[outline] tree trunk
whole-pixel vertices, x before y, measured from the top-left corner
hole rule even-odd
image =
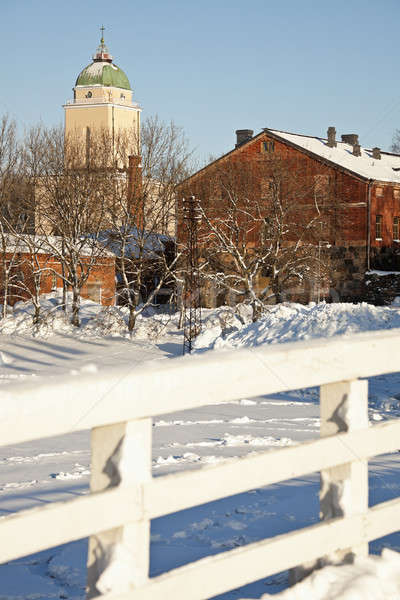
[[[67,285],[64,279],[63,280],[63,291],[62,308],[65,313],[67,310]]]
[[[135,325],[136,320],[136,316],[135,307],[133,304],[130,304],[129,309],[129,318],[128,327],[130,334],[133,330]]]
[[[4,288],[3,297],[2,314],[2,318],[5,318],[7,314],[8,291],[8,284],[7,280],[4,280]]]
[[[252,320],[253,324],[255,322],[261,317],[262,311],[261,303],[255,298],[254,298],[251,303],[252,310],[253,310]]]
[[[35,326],[39,324],[40,318],[40,308],[41,310],[40,304],[35,301],[34,304],[34,308],[33,323]]]
[[[72,313],[71,322],[74,326],[79,327],[80,327],[79,313],[80,305],[80,296],[79,291],[75,286],[73,289],[72,309]]]
[[[272,284],[272,290],[274,295],[275,301],[277,304],[281,302],[282,302],[282,292],[280,284],[278,280],[276,279],[275,279]]]

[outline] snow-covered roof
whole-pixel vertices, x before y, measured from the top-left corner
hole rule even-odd
[[[120,236],[118,232],[108,231],[104,231],[100,239],[101,243],[107,245],[110,251],[118,257],[121,253],[121,237],[125,237],[125,252],[127,256],[139,257],[141,253],[147,256],[147,258],[154,258],[157,254],[165,250],[165,242],[173,241],[173,237],[166,235],[140,230],[133,226],[125,235],[122,232]]]
[[[43,254],[59,254],[62,250],[62,238],[59,236],[46,236],[27,234],[14,235],[12,234],[5,234],[3,240],[0,241],[0,250],[3,250],[3,242],[5,247],[5,252],[9,253],[13,252]],[[85,256],[90,256],[101,253],[105,257],[115,258],[114,253],[104,247],[99,240],[94,240],[89,237],[83,237],[75,242],[64,239],[66,252],[74,245],[78,250],[80,255]]]
[[[361,156],[357,156],[353,155],[353,146],[348,143],[337,141],[337,147],[332,147],[328,146],[327,139],[323,138],[303,135],[265,128],[265,133],[271,133],[316,155],[365,178],[396,183],[400,183],[400,155],[385,152],[381,151],[381,159],[374,159],[372,155],[372,150],[361,147]]]

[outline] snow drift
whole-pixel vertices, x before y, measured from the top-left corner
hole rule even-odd
[[[284,303],[270,307],[264,316],[255,323],[246,323],[241,315],[235,315],[231,308],[231,319],[228,326],[224,326],[209,317],[205,319],[203,331],[197,338],[194,345],[197,351],[213,348],[217,349],[224,348],[252,347],[267,343],[269,344],[311,339],[339,335],[349,335],[360,332],[396,328],[400,328],[400,310],[388,307],[378,307],[364,303],[358,304],[335,303],[331,304],[322,303],[305,305],[290,303]]]

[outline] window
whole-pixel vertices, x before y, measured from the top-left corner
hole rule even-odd
[[[376,215],[376,239],[382,239],[382,215]]]
[[[376,187],[376,197],[382,197],[383,195],[383,188],[381,187]]]
[[[393,238],[395,241],[399,241],[400,239],[400,218],[399,216],[395,216],[393,219]]]
[[[395,189],[397,188],[393,189],[393,197],[396,198],[400,198],[400,189]]]
[[[274,151],[274,141],[270,140],[268,141],[262,141],[261,144],[261,152],[268,153],[273,153]]]
[[[86,94],[86,98],[92,98],[92,92],[90,91]]]

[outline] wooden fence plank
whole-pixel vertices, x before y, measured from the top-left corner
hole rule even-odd
[[[302,443],[298,445],[265,452],[237,459],[224,461],[221,465],[203,467],[198,470],[155,478],[144,486],[145,508],[148,518],[154,518],[200,504],[243,492],[253,488],[264,486],[332,467],[351,461],[357,456],[362,460],[384,453],[396,451],[400,444],[400,421],[393,421],[376,425],[370,428]]]
[[[14,383],[0,386],[0,420],[3,424],[1,445],[21,442],[119,422],[151,417],[160,414],[197,407],[215,402],[225,402],[242,398],[381,374],[400,370],[399,329],[390,331],[361,333],[350,337],[341,337],[284,344],[227,352],[212,353],[160,362],[155,372],[154,366],[129,369],[106,369],[100,374],[81,374],[75,378],[60,376],[44,380],[37,378],[33,387],[31,383]],[[58,411],[53,410],[56,398]]]
[[[152,600],[156,598],[180,600],[203,600],[295,566],[298,562],[300,548],[303,561],[313,561],[326,554],[356,545],[361,541],[369,541],[381,535],[383,530],[386,534],[400,529],[400,500],[396,499],[376,506],[368,511],[367,515],[356,515],[322,522],[316,525],[285,534],[244,547],[228,551],[219,555],[205,558],[150,580],[146,586],[124,595],[106,595],[103,600]]]
[[[140,519],[133,523],[130,518],[122,525],[111,529],[104,527],[102,531],[91,535],[89,542],[88,563],[87,598],[97,597],[99,592],[106,593],[133,589],[143,584],[148,579],[150,543],[150,521],[144,518],[142,484],[151,479],[151,440],[152,424],[150,419],[141,420],[96,428],[92,432],[91,491],[94,492],[116,486],[121,490],[129,490],[131,511]],[[108,572],[116,562],[121,562],[117,577]]]
[[[64,543],[86,537],[90,534],[117,527],[131,520],[137,520],[141,517],[132,505],[132,498],[133,490],[111,489],[103,492],[84,496],[63,502],[56,502],[43,506],[23,511],[0,519],[0,537],[4,542],[0,547],[0,563],[5,562]]]
[[[366,513],[368,509],[368,461],[361,457],[354,446],[351,451],[353,455],[350,461],[332,468],[321,470],[320,509],[320,517],[325,520],[335,517]],[[339,382],[321,386],[320,397],[320,404],[321,422],[320,427],[321,437],[332,436],[342,432],[350,432],[360,430],[368,430],[368,381],[355,381]],[[341,562],[345,559],[352,561],[355,555],[368,556],[368,544],[364,543],[337,552],[328,558],[329,562]]]
[[[78,539],[103,530],[119,527],[125,522],[136,522],[143,518],[150,519],[254,488],[301,476],[348,461],[355,450],[362,459],[397,450],[400,444],[400,420],[375,425],[366,430],[320,439],[294,446],[224,462],[215,466],[203,467],[199,470],[159,477],[143,482],[143,508],[132,504],[132,499],[137,496],[137,487],[112,489],[64,502],[57,502],[45,506],[24,511],[0,519],[0,538],[11,540],[0,548],[0,563],[70,541]],[[24,535],[29,530],[29,536]]]

